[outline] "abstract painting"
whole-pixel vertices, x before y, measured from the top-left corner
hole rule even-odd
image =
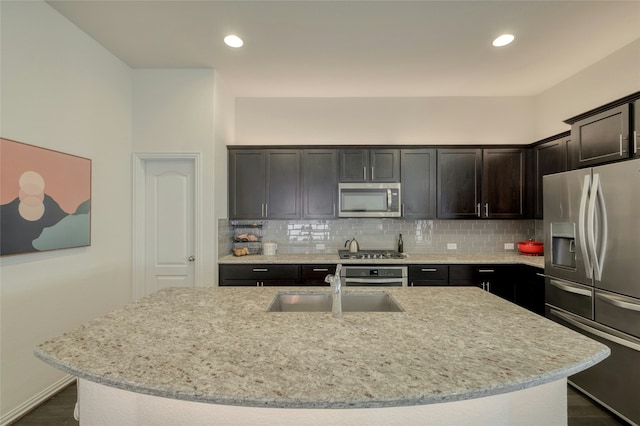
[[[0,138],[0,255],[4,256],[85,246],[90,246],[91,202],[91,160],[6,139]]]

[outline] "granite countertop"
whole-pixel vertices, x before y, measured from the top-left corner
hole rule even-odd
[[[333,254],[322,254],[279,254],[271,256],[259,255],[236,256],[230,255],[218,259],[218,263],[225,264],[264,264],[271,263],[294,264],[320,264],[324,263],[335,264],[339,263],[346,264],[369,264],[373,263],[396,264],[523,264],[540,268],[544,268],[544,256],[530,256],[513,253],[482,253],[460,254],[405,254],[404,259],[340,259],[337,253]]]
[[[343,408],[405,406],[462,400],[518,390],[558,380],[587,368],[608,356],[610,350],[606,346],[474,287],[385,288],[406,311],[397,313],[365,313],[345,312],[342,319],[332,318],[331,313],[270,313],[265,311],[278,292],[328,292],[321,288],[240,288],[210,287],[165,289],[38,346],[35,355],[55,367],[83,379],[130,391],[177,399],[231,405],[289,408]]]

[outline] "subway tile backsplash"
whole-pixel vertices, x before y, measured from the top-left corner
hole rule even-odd
[[[276,241],[278,253],[285,254],[335,253],[339,249],[343,248],[347,239],[356,238],[360,244],[361,249],[396,249],[399,234],[403,235],[404,251],[410,253],[494,253],[517,252],[517,246],[512,250],[504,250],[505,243],[514,243],[532,238],[542,241],[542,221],[526,220],[415,220],[393,219],[339,219],[335,220],[263,220],[263,241]],[[232,231],[228,219],[220,219],[218,225],[218,244],[220,257],[230,254],[232,245]],[[456,250],[447,249],[450,244],[456,244]]]

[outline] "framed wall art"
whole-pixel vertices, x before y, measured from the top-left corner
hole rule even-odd
[[[91,159],[84,158],[2,138],[0,138],[0,255],[5,256],[86,246],[91,244]]]

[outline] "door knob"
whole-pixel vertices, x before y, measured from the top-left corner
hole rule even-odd
[[[195,261],[195,257],[193,256],[189,256],[188,260],[189,262],[193,262]]]

